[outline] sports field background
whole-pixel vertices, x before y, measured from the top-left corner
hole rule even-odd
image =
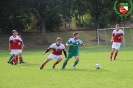
[[[15,66],[13,66],[7,63],[7,61],[10,56],[8,49],[8,36],[10,35],[4,34],[0,35],[0,39],[1,43],[0,48],[0,79],[0,88],[131,88],[133,87],[132,82],[133,84],[133,73],[132,75],[133,69],[133,47],[128,46],[127,48],[123,48],[122,46],[118,54],[116,61],[110,61],[109,58],[110,53],[111,49],[110,47],[99,49],[97,47],[97,42],[95,42],[95,35],[95,31],[88,32],[84,31],[79,31],[81,39],[83,39],[83,40],[87,46],[87,48],[88,54],[83,53],[83,50],[81,46],[80,49],[80,61],[78,65],[76,70],[72,70],[72,66],[75,60],[74,58],[71,59],[66,67],[66,68],[67,69],[62,71],[58,70],[62,65],[65,59],[64,57],[62,61],[62,62],[57,65],[55,69],[52,69],[52,65],[56,60],[55,59],[51,61],[45,66],[43,70],[39,70],[39,68],[41,64],[50,53],[50,52],[45,55],[42,55],[42,52],[44,52],[47,46],[43,46],[41,42],[41,35],[38,33],[26,34],[22,37],[27,47],[23,50],[23,57],[26,62],[25,64],[19,64]],[[70,32],[55,32],[49,33],[48,32],[47,37],[50,43],[54,42],[55,38],[60,35],[63,39],[63,43],[65,43],[69,37],[71,37],[73,31],[68,31]],[[95,69],[95,64],[97,64],[98,62],[101,66],[100,70]]]
[[[39,70],[39,67],[43,61],[47,56],[49,53],[43,56],[42,54],[43,50],[33,50],[35,51],[26,50],[23,52],[23,56],[24,60],[28,63],[23,64],[19,64],[15,66],[6,63],[10,55],[9,55],[7,50],[0,50],[1,57],[0,66],[0,74],[1,72],[0,79],[0,88],[132,88],[133,78],[133,73],[132,75],[133,69],[133,59],[132,55],[133,53],[132,49],[123,49],[120,51],[116,61],[110,61],[109,58],[109,53],[110,53],[108,49],[100,50],[92,48],[88,48],[88,54],[83,53],[83,49],[80,49],[80,54],[81,58],[76,70],[72,70],[72,66],[74,61],[74,58],[71,59],[66,67],[66,70],[58,70],[61,66],[64,60],[59,64],[57,65],[55,69],[52,69],[52,66],[55,61],[55,59],[50,62],[45,66],[43,70]],[[94,65],[98,63],[102,66],[100,70],[95,69]]]

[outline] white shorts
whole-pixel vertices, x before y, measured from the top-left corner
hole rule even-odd
[[[117,50],[119,50],[121,45],[121,43],[115,42],[113,42],[112,47],[113,48]]]
[[[19,55],[18,50],[12,49],[10,53],[11,54],[18,55],[18,53]]]
[[[56,59],[62,58],[62,55],[57,55],[51,54],[46,58],[51,59],[57,58]]]
[[[22,53],[22,49],[18,50],[17,49],[18,53]]]

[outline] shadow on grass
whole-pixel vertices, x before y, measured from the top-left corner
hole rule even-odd
[[[23,64],[18,64],[18,66],[39,66],[41,64],[37,64],[27,63],[21,63]]]
[[[118,61],[133,61],[133,59],[131,60],[115,60]]]
[[[71,69],[60,70],[58,69],[44,69],[47,70],[51,70],[64,71],[71,71],[76,72],[74,71],[78,72],[82,71],[80,72],[99,72],[97,71],[102,72],[110,72],[108,70],[102,69],[96,69],[92,70],[86,69],[75,69],[77,70]]]

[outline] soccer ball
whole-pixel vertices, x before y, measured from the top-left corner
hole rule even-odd
[[[95,67],[96,69],[100,69],[101,67],[101,65],[100,64],[96,64]]]

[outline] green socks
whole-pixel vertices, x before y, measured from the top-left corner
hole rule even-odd
[[[75,61],[73,66],[76,66],[77,65],[79,61],[77,60]]]
[[[23,59],[22,57],[22,62],[24,62]]]
[[[62,68],[66,68],[65,67],[67,64],[66,60],[63,64]]]
[[[12,60],[13,56],[14,55],[10,56],[9,60],[7,61],[10,62]]]

